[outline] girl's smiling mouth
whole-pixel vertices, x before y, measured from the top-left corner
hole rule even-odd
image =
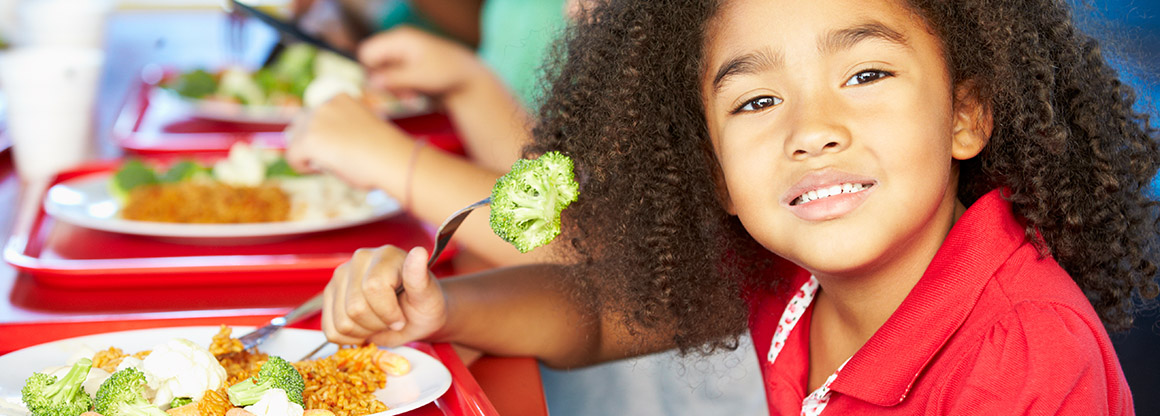
[[[830,170],[809,173],[784,194],[781,203],[799,218],[809,221],[822,221],[840,217],[852,211],[861,205],[878,184],[877,180],[864,176]]]

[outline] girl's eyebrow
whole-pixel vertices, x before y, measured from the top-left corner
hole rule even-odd
[[[877,21],[871,21],[841,29],[830,31],[818,38],[818,49],[821,54],[826,55],[837,53],[851,48],[863,41],[874,39],[881,40],[910,49],[907,37],[901,33]],[[737,76],[757,73],[762,71],[776,69],[782,66],[784,59],[780,51],[766,49],[741,54],[726,60],[717,70],[712,84],[715,92],[719,92],[723,85],[731,78]]]
[[[819,52],[824,55],[837,53],[851,48],[860,42],[872,39],[882,40],[906,48],[911,48],[905,35],[879,22],[873,21],[829,32],[819,38],[818,43]]]
[[[752,74],[775,68],[782,67],[784,58],[779,51],[773,51],[767,48],[735,56],[724,62],[718,69],[714,78],[713,84],[715,93],[719,91],[729,78],[745,74]]]

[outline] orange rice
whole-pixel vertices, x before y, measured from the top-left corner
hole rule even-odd
[[[306,385],[303,395],[306,409],[326,409],[334,412],[336,416],[359,416],[386,411],[388,407],[373,396],[374,391],[386,386],[386,374],[374,364],[374,355],[378,349],[373,344],[360,347],[340,348],[334,355],[324,358],[293,363],[304,378]]]
[[[265,184],[255,187],[236,187],[213,181],[183,181],[181,182],[139,186],[131,190],[127,201],[121,212],[122,217],[132,220],[181,223],[247,223],[285,221],[289,219],[290,209],[290,199],[277,185]]]

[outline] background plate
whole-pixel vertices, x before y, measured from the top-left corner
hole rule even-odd
[[[148,236],[194,243],[201,241],[207,243],[251,242],[314,232],[345,228],[370,222],[400,212],[400,206],[398,202],[381,191],[368,191],[367,200],[372,209],[372,214],[366,217],[315,222],[294,221],[239,224],[191,224],[152,222],[128,220],[118,217],[119,205],[116,199],[109,193],[107,184],[112,172],[104,172],[81,177],[56,184],[49,189],[45,198],[45,211],[58,220],[82,227],[110,232]]]

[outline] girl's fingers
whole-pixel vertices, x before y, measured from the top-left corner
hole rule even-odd
[[[442,313],[443,301],[443,296],[433,276],[427,268],[428,256],[427,250],[422,247],[415,247],[408,254],[403,263],[402,271],[403,279],[403,286],[406,291],[401,302],[405,302],[407,308],[425,316],[429,316]]]
[[[398,28],[382,33],[376,35],[366,40],[359,45],[356,52],[356,56],[361,64],[369,68],[376,68],[394,63],[403,60],[406,53],[406,45],[400,41],[401,34],[405,35],[406,28]]]
[[[334,302],[332,323],[335,331],[341,335],[362,340],[374,332],[368,328],[364,327],[349,311],[357,310],[358,306],[352,307],[352,280],[357,279],[365,268],[366,262],[366,254],[357,252],[352,259],[338,268],[332,281],[334,285]],[[357,289],[357,280],[354,284]]]
[[[371,306],[371,295],[364,290],[363,284],[366,279],[391,281],[396,280],[391,275],[379,276],[374,269],[379,255],[379,249],[368,249],[364,248],[356,251],[353,258],[358,260],[353,262],[347,279],[346,288],[345,314],[358,327],[357,332],[375,333],[386,328],[385,317],[379,317]],[[380,303],[384,300],[374,300]],[[393,303],[389,298],[387,301]]]
[[[306,172],[310,171],[310,163],[309,152],[305,149],[306,145],[303,135],[306,131],[309,123],[309,113],[304,112],[294,118],[284,131],[284,140],[286,144],[285,157],[288,163],[296,170],[300,172]]]
[[[323,315],[321,321],[321,326],[328,339],[337,344],[361,344],[365,337],[354,336],[342,330],[348,325],[340,323],[347,319],[343,313],[344,307],[345,280],[350,266],[349,262],[341,265],[335,270],[334,276],[324,289],[324,296]]]
[[[394,330],[402,326],[404,322],[404,315],[400,308],[398,296],[395,290],[402,284],[399,277],[404,251],[391,245],[379,249],[369,263],[362,281],[362,290],[370,308],[379,321],[380,325],[379,330],[390,328]]]

